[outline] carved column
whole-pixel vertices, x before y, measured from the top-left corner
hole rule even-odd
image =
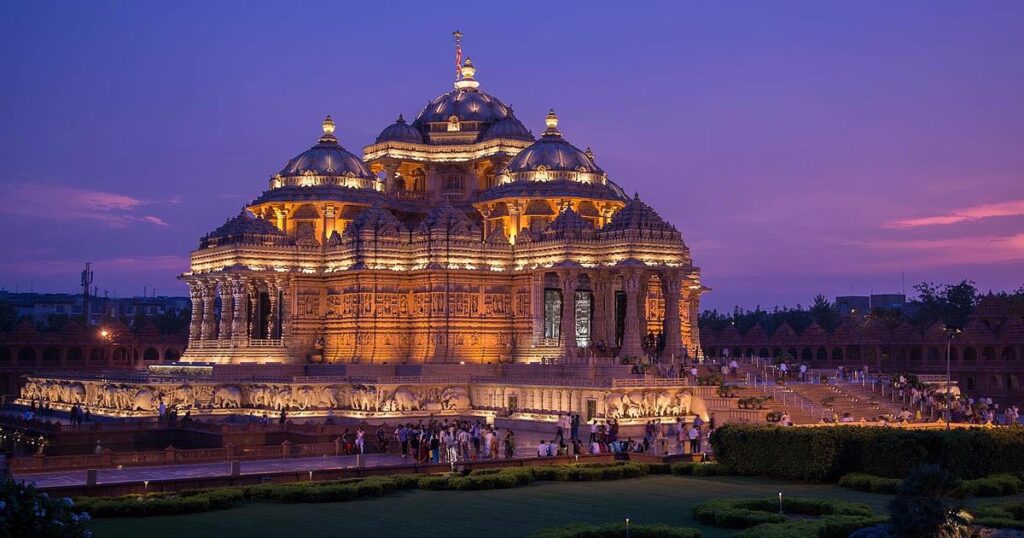
[[[246,284],[244,280],[232,280],[230,284],[232,299],[233,310],[231,327],[231,338],[236,340],[245,338],[247,329],[246,318],[247,313],[246,304]]]
[[[249,299],[249,319],[247,335],[249,339],[258,339],[260,331],[258,325],[259,321],[260,291],[256,280],[252,279],[248,283],[246,291]]]
[[[544,296],[545,292],[544,285],[544,276],[543,272],[536,272],[531,275],[532,295],[532,300],[531,304],[532,310],[532,326],[533,344],[537,345],[544,336]]]
[[[592,281],[594,300],[592,347],[596,349],[596,344],[602,342],[607,346],[611,346],[611,339],[609,336],[609,329],[608,312],[614,309],[610,306],[610,284],[608,280],[608,276],[602,272],[594,274]]]
[[[576,329],[576,317],[575,298],[578,281],[577,271],[567,270],[560,274],[561,291],[562,291],[561,341],[565,358],[575,358],[577,350]]]
[[[664,358],[669,359],[678,359],[681,355],[681,340],[680,329],[681,325],[680,314],[680,296],[682,280],[676,271],[667,271],[661,274],[662,289],[665,303],[664,333],[665,339]]]
[[[622,347],[619,352],[620,357],[641,357],[643,353],[640,330],[640,318],[638,310],[642,287],[641,282],[641,272],[636,270],[629,270],[623,274],[623,287],[626,294],[626,308],[625,323]]]
[[[281,302],[279,326],[280,326],[280,338],[285,339],[290,333],[291,318],[294,311],[293,304],[294,297],[291,292],[292,288],[291,283],[291,276],[279,282],[279,287],[281,294]]]
[[[268,339],[273,339],[278,337],[277,331],[279,320],[278,312],[279,286],[278,282],[271,280],[268,284],[268,297],[269,311],[267,317],[267,326],[266,330]]]
[[[225,280],[220,283],[219,290],[219,294],[221,301],[219,339],[224,340],[231,340],[232,334],[234,311],[234,296],[231,281]]]
[[[202,283],[202,293],[203,311],[201,329],[201,338],[204,340],[210,340],[215,338],[216,334],[215,304],[216,290],[216,281],[208,281]]]
[[[202,284],[198,281],[188,281],[190,291],[191,309],[191,315],[189,333],[189,339],[190,343],[201,339],[202,335],[203,305]]]

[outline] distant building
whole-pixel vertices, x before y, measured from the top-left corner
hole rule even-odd
[[[835,299],[835,307],[841,315],[854,315],[859,312],[862,313],[870,310],[870,298],[866,296],[837,296]]]
[[[175,313],[190,309],[190,299],[186,297],[132,297],[122,298],[90,297],[88,322],[90,326],[99,326],[105,318],[125,319],[131,324],[137,315],[145,315],[149,317],[157,317],[169,311]],[[0,291],[0,302],[10,303],[14,308],[18,317],[27,319],[34,323],[45,323],[50,315],[65,315],[81,321],[83,313],[83,296],[78,294],[13,293]]]

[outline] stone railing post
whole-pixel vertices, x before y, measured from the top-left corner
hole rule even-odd
[[[289,458],[291,455],[291,444],[287,439],[281,443],[281,448],[282,458]]]

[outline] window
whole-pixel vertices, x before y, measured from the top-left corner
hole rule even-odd
[[[550,288],[544,289],[544,339],[558,339],[560,336],[560,330],[562,303],[562,297],[560,289]]]
[[[450,191],[457,190],[461,191],[463,188],[463,179],[461,175],[454,174],[450,174],[445,176],[445,190]]]

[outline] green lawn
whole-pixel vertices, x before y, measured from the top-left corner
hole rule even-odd
[[[428,533],[432,535],[504,537],[528,536],[539,529],[579,522],[617,522],[628,516],[635,523],[663,523],[701,528],[707,537],[729,536],[731,532],[695,524],[691,516],[691,506],[709,498],[775,495],[781,490],[785,495],[831,497],[868,503],[876,512],[884,513],[888,496],[863,493],[822,484],[799,484],[766,479],[742,477],[719,477],[697,478],[666,475],[604,482],[537,483],[517,489],[460,492],[454,491],[407,491],[384,497],[350,502],[315,504],[252,504],[230,510],[178,516],[94,520],[95,537],[194,538],[216,537],[300,536],[306,538],[348,536],[369,536],[377,538]]]

